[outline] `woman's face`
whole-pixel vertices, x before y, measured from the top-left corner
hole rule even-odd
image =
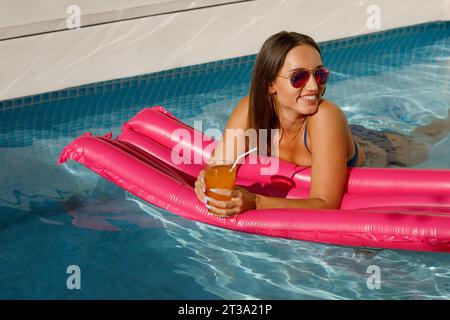
[[[284,77],[277,76],[275,80],[269,88],[269,93],[273,95],[280,111],[292,111],[298,114],[307,115],[313,114],[317,111],[319,99],[324,92],[324,86],[318,85],[315,80],[312,73],[304,87],[296,88],[293,87],[290,80],[292,74],[299,70],[314,70],[322,66],[322,61],[319,52],[313,47],[309,45],[299,45],[289,51],[282,67],[278,74]]]

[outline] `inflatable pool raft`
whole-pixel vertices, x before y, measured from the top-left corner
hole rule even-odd
[[[289,209],[251,210],[231,218],[222,218],[209,214],[206,207],[195,196],[193,185],[214,145],[209,138],[178,120],[161,106],[144,109],[123,125],[121,134],[115,139],[111,134],[97,136],[87,133],[77,138],[62,151],[58,163],[63,163],[68,159],[77,161],[103,177],[125,189],[142,199],[162,208],[189,219],[229,229],[269,236],[347,246],[412,250],[421,251],[450,252],[450,170],[389,169],[377,168],[348,168],[347,185],[340,210]],[[301,167],[280,160],[279,169],[275,175],[260,175],[263,164],[242,164],[238,172],[237,184],[262,194],[292,198],[308,198],[310,182],[310,169]],[[175,149],[179,158],[197,160],[197,164],[173,162]],[[172,134],[177,130],[190,133],[191,140]]]

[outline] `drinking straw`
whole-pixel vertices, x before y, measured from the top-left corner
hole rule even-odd
[[[240,159],[253,152],[257,150],[257,147],[256,147],[252,149],[251,149],[248,151],[244,153],[237,157],[237,158],[233,164],[230,170],[228,171],[232,171],[238,163]]]

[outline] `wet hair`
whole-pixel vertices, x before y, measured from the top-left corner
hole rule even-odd
[[[306,35],[294,32],[282,31],[271,36],[265,41],[257,56],[253,70],[249,98],[249,107],[247,124],[247,128],[255,129],[259,135],[259,129],[267,129],[267,154],[271,155],[271,142],[272,138],[270,129],[280,129],[280,124],[276,109],[274,98],[269,92],[269,87],[275,80],[284,63],[286,57],[289,51],[295,47],[301,45],[308,45],[316,49],[322,58],[320,49],[317,43],[310,37]]]

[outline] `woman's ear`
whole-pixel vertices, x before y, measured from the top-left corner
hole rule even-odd
[[[269,94],[274,95],[276,95],[276,90],[273,83],[269,86]]]

